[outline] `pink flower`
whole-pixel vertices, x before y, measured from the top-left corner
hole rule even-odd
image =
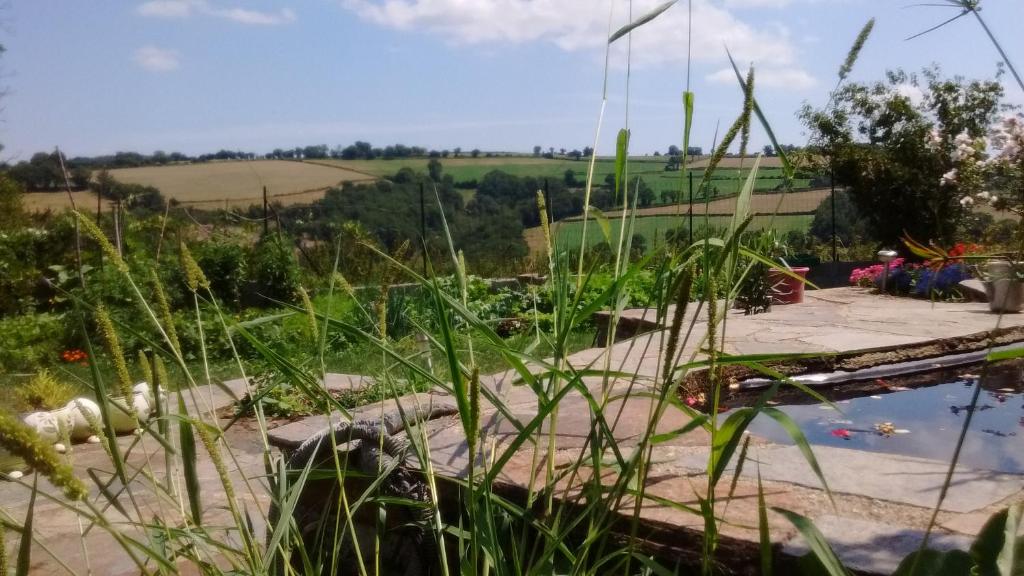
[[[830,432],[834,437],[841,438],[845,440],[849,440],[851,436],[850,430],[843,428],[837,428],[830,431]]]

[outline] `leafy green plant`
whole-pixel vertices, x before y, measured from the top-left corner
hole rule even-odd
[[[23,410],[27,411],[38,410],[51,410],[64,407],[76,394],[77,388],[57,378],[50,370],[42,369],[25,383],[19,386],[16,391],[16,396]]]

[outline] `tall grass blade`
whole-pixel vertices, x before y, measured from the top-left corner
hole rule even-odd
[[[781,508],[773,507],[772,510],[788,519],[798,530],[810,548],[812,553],[830,576],[849,576],[849,572],[845,568],[825,538],[815,526],[811,520],[797,513]]]
[[[33,484],[25,520],[22,529],[16,566],[16,576],[28,576],[31,565],[31,552],[33,537],[33,531],[34,509],[36,498],[38,491],[38,474],[33,479]],[[5,529],[1,524],[0,531]]]
[[[686,176],[688,168],[687,165],[687,159],[689,155],[689,146],[692,129],[692,125],[694,109],[694,93],[690,91],[683,92],[684,120],[683,148],[681,152],[682,156],[680,168],[680,184],[679,195],[677,198],[677,204],[682,204],[684,200],[683,191],[687,181]]]
[[[1017,503],[992,515],[982,528],[970,550],[970,554],[976,566],[976,572],[983,575],[1002,576],[1019,576],[1024,573],[1024,537],[1018,536],[1024,511],[1024,503]],[[929,573],[918,568],[920,574]]]
[[[772,557],[773,553],[767,514],[767,508],[765,500],[763,485],[759,466],[758,464],[757,476],[758,498],[758,518],[759,546],[761,570],[761,576],[771,576],[773,566]]]
[[[670,0],[660,5],[628,24],[620,28],[615,32],[609,36],[608,44],[611,44],[622,37],[628,34],[635,29],[653,20],[668,9],[675,4],[677,0]]]
[[[614,197],[617,202],[620,192],[623,191],[625,174],[628,157],[628,152],[630,132],[626,129],[620,129],[617,136],[616,143],[616,154],[614,170],[615,193]]]
[[[801,452],[810,467],[818,478],[831,501],[832,495],[822,470],[806,437],[796,423],[789,415],[778,409],[770,407],[762,407],[761,412],[775,420],[789,435]]]
[[[178,423],[179,431],[179,440],[185,486],[193,521],[196,526],[202,526],[202,502],[201,485],[198,477],[196,444],[191,422],[186,417],[187,411],[181,390],[178,394],[178,410],[181,417]]]
[[[736,234],[741,223],[749,217],[751,212],[750,205],[753,192],[757,182],[757,176],[760,166],[762,155],[758,154],[745,182],[737,197],[733,215],[728,231],[730,237]]]
[[[754,113],[758,118],[770,141],[783,167],[787,182],[791,181],[794,176],[795,170],[786,152],[780,145],[774,131],[762,111],[756,99],[752,97],[752,108]],[[747,90],[746,82],[728,49],[727,54],[741,88],[745,91]]]

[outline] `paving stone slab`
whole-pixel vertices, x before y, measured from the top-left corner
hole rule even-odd
[[[408,420],[427,420],[457,413],[456,404],[450,396],[433,393],[415,393],[356,408],[348,412],[352,420],[379,420],[385,416],[397,423],[403,421],[403,413]],[[346,416],[336,411],[329,416],[321,415],[310,416],[268,431],[268,438],[271,445],[283,449],[294,449],[307,439],[332,424],[348,420]]]
[[[832,515],[814,517],[814,524],[823,535],[846,567],[863,573],[889,575],[897,568],[902,559],[919,548],[925,532],[901,526]],[[968,551],[973,539],[965,536],[933,533],[929,538],[928,548],[939,551],[959,550]],[[783,546],[783,553],[793,556],[802,556],[810,551],[802,536],[797,535]]]
[[[928,459],[816,445],[812,450],[832,491],[929,508],[935,506],[948,469],[948,463]],[[975,511],[1024,492],[1024,476],[964,468],[957,468],[943,505],[943,510],[962,513]],[[820,482],[797,446],[772,446],[759,449],[751,455],[760,465],[762,478],[810,487],[821,488]],[[700,453],[683,455],[679,462],[686,467],[700,469],[706,465],[708,452],[705,448]],[[756,475],[756,466],[745,466],[742,475]]]

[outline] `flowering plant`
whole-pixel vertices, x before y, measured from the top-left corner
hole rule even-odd
[[[904,258],[895,258],[889,265],[889,273],[884,283],[888,291],[922,297],[950,298],[960,296],[956,286],[962,281],[971,277],[971,270],[959,258],[982,252],[984,248],[975,244],[959,243],[945,253],[950,258],[932,265],[911,263],[907,263]],[[852,270],[849,280],[852,285],[882,289],[885,267],[882,263]]]
[[[949,156],[952,168],[941,177],[939,185],[945,187],[955,187],[961,195],[959,202],[966,210],[985,203],[998,211],[1008,211],[1019,217],[1024,216],[1024,114],[1010,114],[1003,117],[985,137],[972,137],[965,132],[954,136]],[[926,144],[934,150],[942,150],[945,137],[934,129],[929,135]],[[1018,239],[1024,241],[1024,228],[1018,227]]]
[[[83,351],[79,349],[66,349],[61,354],[61,358],[64,362],[71,363],[82,362],[87,361],[88,355]]]

